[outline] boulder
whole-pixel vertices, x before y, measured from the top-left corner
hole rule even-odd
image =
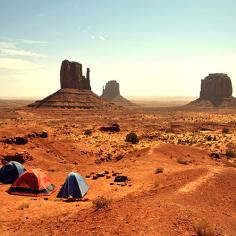
[[[124,182],[128,181],[128,177],[126,176],[116,176],[114,182]]]
[[[67,88],[76,89],[87,90],[91,90],[90,81],[90,71],[88,67],[87,71],[87,77],[83,76],[82,68],[82,64],[81,64],[77,62],[71,62],[67,60],[64,60],[62,63],[60,73],[60,79],[61,87],[62,89]]]
[[[26,137],[17,137],[19,136],[15,137],[8,138],[5,140],[3,141],[8,144],[9,144],[24,145],[28,143],[28,138]]]

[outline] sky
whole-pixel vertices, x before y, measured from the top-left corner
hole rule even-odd
[[[198,96],[200,92],[200,82],[210,73],[226,73],[231,77],[233,85],[236,91],[236,0],[65,0],[0,0],[0,98],[6,97],[23,98],[42,98],[54,92],[60,88],[60,70],[61,62],[65,59],[76,61],[83,64],[84,74],[88,66],[91,70],[91,85],[94,92],[101,95],[103,85],[110,80],[117,80],[120,84],[122,96]]]

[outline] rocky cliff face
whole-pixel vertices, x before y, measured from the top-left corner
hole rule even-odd
[[[231,80],[227,75],[228,74],[209,74],[205,79],[201,81],[201,86],[200,99],[207,100],[213,100],[219,98],[227,98],[232,97],[232,92],[233,92]]]
[[[108,100],[111,100],[120,95],[120,87],[118,82],[114,80],[107,82],[105,86],[105,88],[103,88],[103,92],[102,97]]]
[[[61,87],[62,89],[67,88],[77,89],[84,90],[91,90],[90,81],[90,71],[88,67],[87,71],[86,76],[87,77],[83,76],[82,69],[82,64],[75,62],[71,62],[67,60],[64,60],[62,63],[60,73],[60,79]]]

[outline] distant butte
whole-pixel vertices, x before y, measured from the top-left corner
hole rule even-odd
[[[209,74],[206,78],[201,81],[201,86],[200,97],[196,100],[187,105],[191,106],[210,107],[210,106],[217,107],[235,107],[236,105],[236,97],[235,99],[232,95],[233,91],[232,83],[230,77],[226,74],[220,73],[217,73],[213,74]]]
[[[35,108],[68,108],[73,109],[71,108],[84,109],[107,109],[109,108],[116,109],[115,105],[109,102],[104,100],[100,97],[91,91],[90,78],[90,70],[91,69],[87,68],[86,77],[82,75],[82,64],[75,62],[71,62],[67,60],[64,60],[61,65],[60,74],[60,79],[61,89],[51,95],[40,101],[38,101],[28,106]]]
[[[121,97],[120,90],[120,84],[115,80],[111,80],[106,83],[105,87],[103,87],[103,92],[101,96],[102,98],[107,100],[115,104],[115,105],[124,107],[129,108],[137,108],[137,105],[131,102],[127,99],[122,96]]]

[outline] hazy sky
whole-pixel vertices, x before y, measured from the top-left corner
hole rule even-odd
[[[227,73],[231,78],[236,91],[236,0],[230,0],[49,0],[0,0],[0,97],[44,97],[59,89],[59,74],[61,61],[65,59],[74,60],[83,64],[84,73],[87,67],[91,67],[91,82],[93,91],[100,95],[104,84],[109,80],[115,79],[120,82],[122,94],[132,96],[198,96],[200,89],[200,82],[207,74],[219,72]]]

